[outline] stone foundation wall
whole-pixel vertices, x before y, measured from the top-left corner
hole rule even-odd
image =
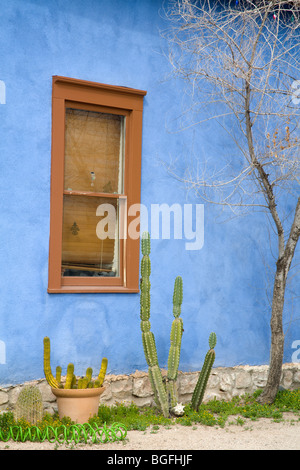
[[[238,366],[230,368],[213,368],[208,383],[204,399],[204,403],[214,398],[228,400],[235,396],[247,393],[252,393],[256,390],[264,387],[266,383],[268,371],[268,366]],[[153,405],[153,394],[147,372],[136,371],[135,373],[128,375],[107,375],[104,384],[106,389],[101,396],[100,403],[106,404],[110,406],[117,403],[129,403],[133,402],[139,406],[148,405]],[[22,387],[26,385],[35,385],[40,389],[43,398],[44,410],[52,414],[56,408],[56,400],[48,384],[45,379],[40,379],[23,384],[0,389],[0,411],[9,410],[13,410],[19,393]],[[179,401],[184,404],[191,400],[192,394],[200,372],[179,372],[177,381]],[[300,388],[300,363],[283,364],[281,382],[281,386],[286,389],[296,389]],[[167,374],[164,370],[162,374]]]

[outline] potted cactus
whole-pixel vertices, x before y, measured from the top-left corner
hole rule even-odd
[[[93,372],[91,367],[87,368],[85,376],[77,378],[74,373],[74,366],[71,362],[67,368],[67,372],[64,382],[61,375],[62,370],[60,366],[56,366],[56,376],[52,375],[50,360],[50,341],[49,337],[44,337],[44,373],[47,381],[51,388],[52,393],[56,396],[59,415],[60,418],[67,416],[77,423],[84,423],[88,422],[89,418],[97,414],[99,405],[100,396],[105,389],[103,384],[107,368],[107,357],[102,359],[100,371],[96,379],[92,377]]]

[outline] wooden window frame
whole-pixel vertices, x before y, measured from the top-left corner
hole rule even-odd
[[[58,76],[54,76],[52,82],[52,133],[51,166],[50,221],[49,256],[48,287],[48,293],[95,293],[108,292],[133,293],[139,291],[139,238],[135,239],[125,236],[120,242],[120,277],[65,277],[61,276],[63,215],[63,198],[66,193],[64,186],[65,119],[65,109],[71,104],[79,108],[126,115],[125,157],[124,170],[124,193],[117,196],[123,201],[125,231],[129,224],[127,208],[134,204],[140,204],[142,131],[143,99],[147,91],[80,80]],[[95,193],[96,196],[108,197],[106,193]],[[112,193],[109,197],[116,197]],[[75,195],[76,191],[70,193]]]

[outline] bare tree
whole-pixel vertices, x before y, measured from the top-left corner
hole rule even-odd
[[[235,146],[230,159],[225,155],[212,165],[208,159],[202,160],[196,169],[188,167],[185,175],[179,176],[174,168],[174,175],[187,183],[203,200],[226,206],[236,213],[244,209],[255,209],[264,210],[271,222],[278,244],[278,249],[272,298],[270,363],[267,383],[260,397],[262,403],[274,401],[280,382],[284,349],[283,312],[287,279],[300,233],[300,199],[299,195],[300,177],[300,146],[299,125],[300,103],[298,90],[300,69],[299,58],[300,0],[175,0],[168,3],[167,16],[170,21],[170,28],[163,33],[169,44],[169,58],[175,75],[186,80],[191,94],[190,105],[198,119],[195,124],[214,119],[233,139]],[[293,211],[287,217],[285,210],[287,196],[294,205]]]

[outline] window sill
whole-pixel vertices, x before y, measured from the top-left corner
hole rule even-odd
[[[139,289],[128,288],[120,286],[67,286],[63,286],[60,288],[48,288],[46,292],[50,293],[139,293]]]

